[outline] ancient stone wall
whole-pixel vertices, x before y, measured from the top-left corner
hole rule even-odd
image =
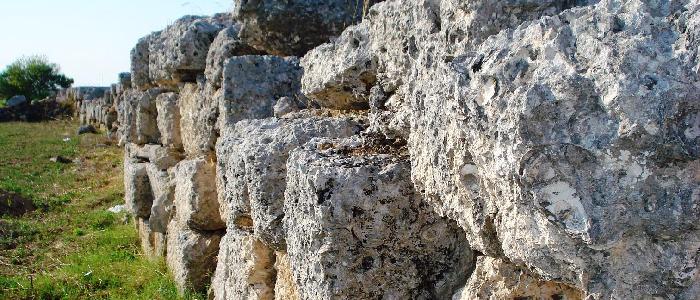
[[[391,0],[380,3],[347,1],[236,1],[233,13],[204,17],[189,16],[140,40],[132,52],[132,73],[95,102],[83,101],[80,112],[86,122],[113,123],[125,149],[125,200],[139,230],[144,252],[153,258],[164,257],[180,289],[207,289],[213,299],[697,299],[700,295],[700,58],[700,5],[695,1],[594,1]],[[117,111],[116,122],[104,114],[105,106]]]

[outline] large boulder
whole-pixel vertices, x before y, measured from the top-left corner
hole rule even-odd
[[[256,237],[276,249],[284,249],[285,237],[282,222],[284,215],[283,207],[286,184],[286,165],[289,152],[302,145],[315,137],[329,137],[333,138],[346,137],[358,134],[361,129],[360,120],[347,117],[302,116],[297,118],[283,119],[272,118],[259,120],[244,120],[222,131],[222,135],[217,144],[217,176],[221,209],[229,228],[247,228],[253,223],[253,231]]]
[[[27,103],[27,99],[25,96],[21,95],[16,95],[5,101],[5,106],[8,107],[13,107],[21,105]]]
[[[139,40],[136,45],[131,51],[131,83],[133,87],[141,90],[145,90],[153,86],[150,77],[149,63],[150,61],[150,44],[160,37],[161,32],[154,32],[140,39]]]
[[[320,139],[309,143],[301,149],[292,152],[288,161],[287,189],[285,195],[285,227],[287,231],[287,249],[301,299],[449,299],[468,277],[473,260],[473,255],[463,231],[452,221],[436,215],[414,190],[410,178],[410,164],[404,150],[373,144],[366,144],[359,139],[339,140]]]
[[[359,22],[372,4],[379,2],[372,0],[361,1],[347,0],[294,0],[281,2],[276,0],[263,0],[259,1],[234,1],[233,17],[242,23],[241,36],[247,43],[259,49],[275,55],[303,55],[309,50],[323,43],[340,34],[345,27]]]

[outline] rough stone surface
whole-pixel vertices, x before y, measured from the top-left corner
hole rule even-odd
[[[159,144],[160,140],[160,133],[158,129],[157,115],[156,98],[163,90],[154,88],[146,91],[131,90],[127,90],[124,95],[124,99],[119,108],[119,123],[123,124],[119,129],[121,137],[120,144],[132,143],[141,144],[148,144],[150,143]]]
[[[315,48],[302,58],[301,63],[304,70],[304,75],[302,81],[302,89],[305,95],[315,100],[324,107],[339,109],[369,109],[368,103],[369,91],[375,83],[377,69],[376,60],[370,50],[370,35],[368,22],[364,22],[358,25],[350,27],[343,32],[341,36],[332,43],[328,43]]]
[[[152,144],[140,146],[135,144],[127,144],[125,147],[125,152],[128,159],[134,160],[140,162],[145,162],[153,164],[157,170],[165,171],[174,166],[182,159],[181,154],[176,150],[161,146]]]
[[[292,57],[285,58],[274,56],[256,56],[251,55],[235,57],[227,60],[224,67],[223,96],[219,104],[219,127],[231,126],[242,119],[259,119],[273,116],[273,107],[281,97],[288,97],[297,98],[301,97],[300,84],[302,73],[298,58]]]
[[[181,137],[185,152],[191,157],[195,157],[203,155],[207,155],[213,152],[216,139],[215,125],[217,118],[217,97],[208,97],[203,88],[196,84],[186,84],[180,92]]]
[[[152,85],[150,78],[149,64],[150,56],[150,45],[154,40],[158,39],[161,33],[159,32],[155,32],[140,39],[131,52],[131,82],[134,87],[143,90],[149,89]]]
[[[176,285],[181,293],[188,289],[199,291],[203,290],[209,283],[217,264],[217,256],[222,233],[216,231],[212,232],[204,232],[191,229],[174,218],[168,226],[166,261],[169,269],[173,274]]]
[[[473,256],[463,232],[454,222],[437,216],[413,189],[410,179],[410,164],[404,155],[398,154],[382,154],[374,152],[376,148],[365,145],[356,139],[346,140],[316,140],[293,152],[289,157],[284,221],[287,232],[287,249],[301,298],[312,299],[380,298],[385,299],[445,299],[451,297],[461,283],[466,282]]]
[[[162,144],[173,148],[180,149],[183,147],[180,131],[180,118],[179,95],[175,93],[164,93],[157,96],[156,100],[157,116],[157,122]]]
[[[240,28],[240,24],[235,24],[220,31],[210,46],[206,61],[206,69],[205,74],[208,82],[207,83],[217,89],[221,86],[223,75],[224,64],[227,59],[235,56],[264,54],[263,52],[256,50],[240,39],[239,34]]]
[[[220,216],[215,179],[216,181],[216,165],[205,158],[194,159],[181,161],[176,168],[174,177],[176,182],[175,197],[178,219],[192,228],[203,230],[218,230],[226,227]]]
[[[210,18],[194,16],[186,16],[179,19],[156,36],[149,42],[149,76],[151,80],[162,86],[176,86],[181,82],[195,82],[197,74],[204,73],[209,48],[214,39],[223,28],[233,22],[229,14],[221,14]]]
[[[285,299],[275,297],[275,290],[276,272],[274,267],[275,263],[275,252],[247,232],[235,229],[229,229],[221,242],[221,247],[218,258],[218,263],[212,283],[214,294],[214,299],[220,300],[233,299],[269,300],[274,299]]]
[[[124,165],[125,200],[127,211],[136,216],[148,219],[150,215],[153,202],[153,195],[148,177],[147,168],[147,164],[132,161],[130,157],[126,156],[124,163]]]
[[[274,267],[277,273],[275,284],[275,300],[300,300],[297,283],[294,280],[294,276],[291,264],[289,260],[289,255],[285,252],[275,252],[276,258]]]
[[[276,55],[303,55],[309,50],[340,34],[345,27],[359,22],[370,6],[378,1],[371,0],[365,1],[335,0],[296,0],[281,2],[274,0],[263,0],[261,1],[235,1],[233,16],[242,23],[241,36],[245,41],[257,48]]]
[[[163,233],[151,231],[151,226],[148,219],[136,217],[135,220],[143,252],[148,259],[156,260],[165,257],[166,249],[166,237]]]
[[[282,227],[284,195],[286,184],[286,165],[289,152],[315,137],[347,137],[357,134],[362,128],[358,119],[339,117],[333,118],[316,116],[287,119],[272,118],[259,120],[245,120],[238,123],[233,127],[225,129],[217,144],[217,177],[220,193],[219,202],[224,216],[229,228],[247,228],[252,221],[255,236],[276,249],[284,249],[284,231]]]
[[[486,300],[511,299],[556,299],[579,300],[584,299],[583,292],[579,290],[561,283],[542,280],[532,273],[525,267],[519,267],[505,261],[486,256],[482,256],[477,259],[476,267],[468,283],[464,289],[453,296],[452,300],[461,300],[482,299]]]
[[[174,205],[175,185],[173,181],[172,176],[169,171],[158,168],[156,164],[150,163],[147,167],[147,173],[152,193],[153,200],[151,208],[151,213],[148,222],[150,227],[153,232],[163,233],[167,233],[167,228],[169,223],[172,219],[174,212]]]

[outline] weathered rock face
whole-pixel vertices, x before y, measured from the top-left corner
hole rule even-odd
[[[275,255],[273,251],[246,231],[234,229],[228,231],[221,242],[221,247],[218,258],[218,263],[212,283],[212,288],[214,292],[214,299],[220,300],[233,299],[286,299],[275,297],[276,272],[275,267]]]
[[[504,299],[584,299],[583,293],[578,289],[559,283],[542,280],[525,268],[515,266],[505,261],[486,256],[482,256],[477,259],[476,267],[468,283],[463,290],[453,296],[453,300],[487,299],[491,300]]]
[[[347,137],[357,134],[362,128],[359,121],[351,118],[308,117],[300,116],[299,118],[281,119],[248,120],[239,122],[236,126],[223,131],[217,145],[218,170],[217,174],[218,186],[221,191],[219,201],[221,208],[229,228],[250,229],[251,224],[255,236],[266,244],[276,249],[285,249],[285,236],[282,224],[284,215],[283,207],[287,173],[286,165],[289,152],[315,137]]]
[[[253,48],[239,38],[240,24],[235,24],[220,31],[212,43],[206,59],[206,68],[205,75],[208,82],[212,87],[216,89],[220,88],[223,77],[223,71],[226,60],[232,57],[244,55],[254,55],[263,53]]]
[[[156,260],[157,259],[165,256],[166,250],[166,237],[163,233],[155,232],[151,229],[151,225],[149,224],[149,220],[137,217],[135,220],[135,224],[139,233],[139,237],[141,241],[142,250],[147,258]]]
[[[157,116],[157,123],[161,139],[161,143],[170,147],[178,149],[183,149],[182,140],[180,130],[180,118],[181,120],[179,105],[179,95],[175,93],[164,93],[157,96],[156,100]]]
[[[400,154],[377,154],[374,147],[362,145],[357,139],[344,141],[330,140],[317,140],[292,153],[287,166],[288,174],[285,202],[285,224],[289,256],[302,299],[384,298],[389,299],[449,299],[469,273],[473,258],[463,231],[453,222],[435,215],[414,191],[410,179],[410,162]]]
[[[225,224],[222,220],[219,211],[219,203],[217,200],[217,195],[216,186],[213,181],[215,177],[216,172],[214,163],[209,161],[205,158],[198,158],[200,159],[186,160],[179,163],[175,171],[176,189],[175,195],[176,199],[177,214],[179,219],[191,228],[203,230],[217,230],[225,228]]]
[[[222,86],[223,94],[219,104],[219,127],[232,126],[237,122],[246,119],[259,119],[273,116],[273,108],[279,98],[286,97],[301,98],[300,81],[302,74],[298,59],[294,57],[285,58],[274,56],[251,56],[234,57],[226,61],[224,69],[224,80]]]
[[[198,74],[204,73],[209,47],[217,35],[224,27],[233,23],[230,15],[223,14],[210,18],[191,16],[186,16],[178,20],[155,37],[149,44],[149,78],[160,85],[175,86],[180,82],[194,82]]]
[[[168,227],[166,260],[169,268],[175,278],[175,281],[181,293],[189,289],[199,290],[209,283],[216,266],[216,258],[218,253],[221,236],[221,232],[204,232],[191,229],[174,218]]]
[[[338,0],[325,1],[317,0],[295,0],[283,2],[273,0],[251,1],[238,1],[234,2],[233,17],[242,23],[240,36],[249,44],[259,49],[275,55],[292,55],[299,56],[303,55],[309,50],[340,34],[345,27],[359,22],[370,6],[379,1],[372,0],[362,1]]]
[[[696,275],[699,228],[691,224],[698,218],[698,173],[697,121],[697,73],[693,71],[693,30],[672,26],[677,15],[681,24],[692,24],[695,4],[671,3],[606,1],[601,3],[536,1],[518,4],[484,1],[466,2],[444,1],[438,6],[427,2],[393,1],[374,6],[365,24],[350,29],[334,44],[321,46],[301,60],[305,68],[304,91],[327,107],[349,107],[347,103],[377,102],[372,106],[373,126],[383,133],[396,129],[396,118],[408,118],[409,130],[398,130],[400,136],[408,135],[414,182],[440,213],[458,221],[467,232],[471,245],[486,255],[526,265],[541,276],[572,284],[594,298],[637,298],[655,295],[688,295],[697,290]],[[377,99],[361,75],[376,72]],[[345,59],[332,59],[333,65],[322,65],[319,58],[337,55]],[[634,251],[635,247],[656,247],[660,252]],[[393,102],[392,107],[382,107],[383,101]],[[505,11],[504,18],[491,12]],[[589,5],[582,8],[564,10],[578,5]]]
[[[210,154],[214,149],[214,144],[216,140],[216,135],[214,129],[217,116],[217,103],[215,98],[207,97],[207,95],[199,85],[195,84],[186,84],[180,92],[181,137],[185,152],[192,157]]]
[[[127,208],[137,219],[145,253],[165,255],[180,288],[202,289],[211,282],[211,296],[217,299],[522,299],[697,299],[700,292],[700,175],[700,58],[700,5],[697,1],[539,0],[514,1],[392,0],[368,8],[372,1],[236,1],[233,15],[237,23],[225,16],[183,18],[174,25],[141,40],[133,52],[132,80],[123,80],[94,102],[80,102],[81,117],[87,124],[114,120],[110,109],[116,110],[121,144],[126,145],[125,180]],[[303,58],[266,55],[297,55]]]

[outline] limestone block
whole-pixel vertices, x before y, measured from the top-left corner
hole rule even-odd
[[[144,219],[136,216],[135,220],[142,248],[143,253],[147,259],[156,260],[165,257],[166,251],[166,236],[164,233],[156,232],[152,231],[148,219]]]
[[[209,283],[217,264],[217,256],[222,233],[217,231],[209,232],[199,231],[191,229],[174,218],[168,226],[166,260],[168,268],[172,272],[176,284],[181,294],[187,289],[201,291]]]
[[[206,61],[206,67],[205,74],[207,81],[214,89],[220,88],[223,77],[223,70],[226,59],[236,56],[264,54],[263,52],[256,50],[243,41],[239,38],[240,24],[234,24],[220,31],[210,46]]]
[[[284,249],[284,233],[282,222],[284,216],[283,205],[284,193],[286,185],[286,165],[289,152],[315,137],[346,137],[358,134],[361,129],[360,120],[348,117],[327,117],[315,116],[284,119],[273,118],[257,120],[244,120],[229,128],[225,128],[217,144],[217,178],[220,191],[219,198],[221,209],[229,228],[248,228],[252,222],[255,236],[276,249]]]
[[[414,190],[410,178],[410,163],[402,152],[388,152],[357,139],[341,140],[318,139],[309,143],[301,149],[292,152],[288,161],[287,189],[285,195],[285,227],[287,231],[287,249],[301,299],[345,299],[349,298],[374,299],[449,299],[470,272],[473,256],[463,232],[454,222],[436,215]]]
[[[487,300],[510,299],[555,299],[578,300],[584,299],[584,293],[577,289],[562,283],[543,280],[524,267],[519,267],[501,259],[498,259],[486,256],[482,256],[477,259],[476,267],[466,286],[451,299],[456,300],[461,300],[482,299]]]
[[[224,68],[224,79],[222,84],[223,98],[219,102],[219,127],[232,126],[237,122],[244,119],[256,119],[269,117],[273,116],[273,108],[279,98],[287,96],[294,98],[300,97],[300,82],[302,74],[298,59],[294,57],[260,56],[249,55],[230,58],[226,62]]]
[[[177,208],[178,219],[192,228],[203,230],[217,230],[226,228],[226,224],[222,220],[219,211],[219,203],[217,198],[216,171],[216,165],[211,161],[205,158],[198,158],[182,161],[176,166],[174,178],[176,183],[175,194],[175,204]]]
[[[379,1],[313,0],[294,0],[283,3],[273,0],[265,0],[261,1],[235,1],[233,17],[242,23],[241,37],[247,42],[257,48],[276,55],[294,55],[301,56],[309,50],[340,34],[345,27],[359,22],[372,4]]]
[[[157,122],[162,144],[177,149],[181,149],[183,148],[180,131],[180,116],[179,95],[175,93],[162,93],[156,98],[157,118]]]
[[[276,272],[275,267],[275,252],[248,232],[236,229],[229,229],[221,242],[217,268],[212,283],[214,298],[218,300],[235,299],[265,300],[280,299],[275,297]]]

